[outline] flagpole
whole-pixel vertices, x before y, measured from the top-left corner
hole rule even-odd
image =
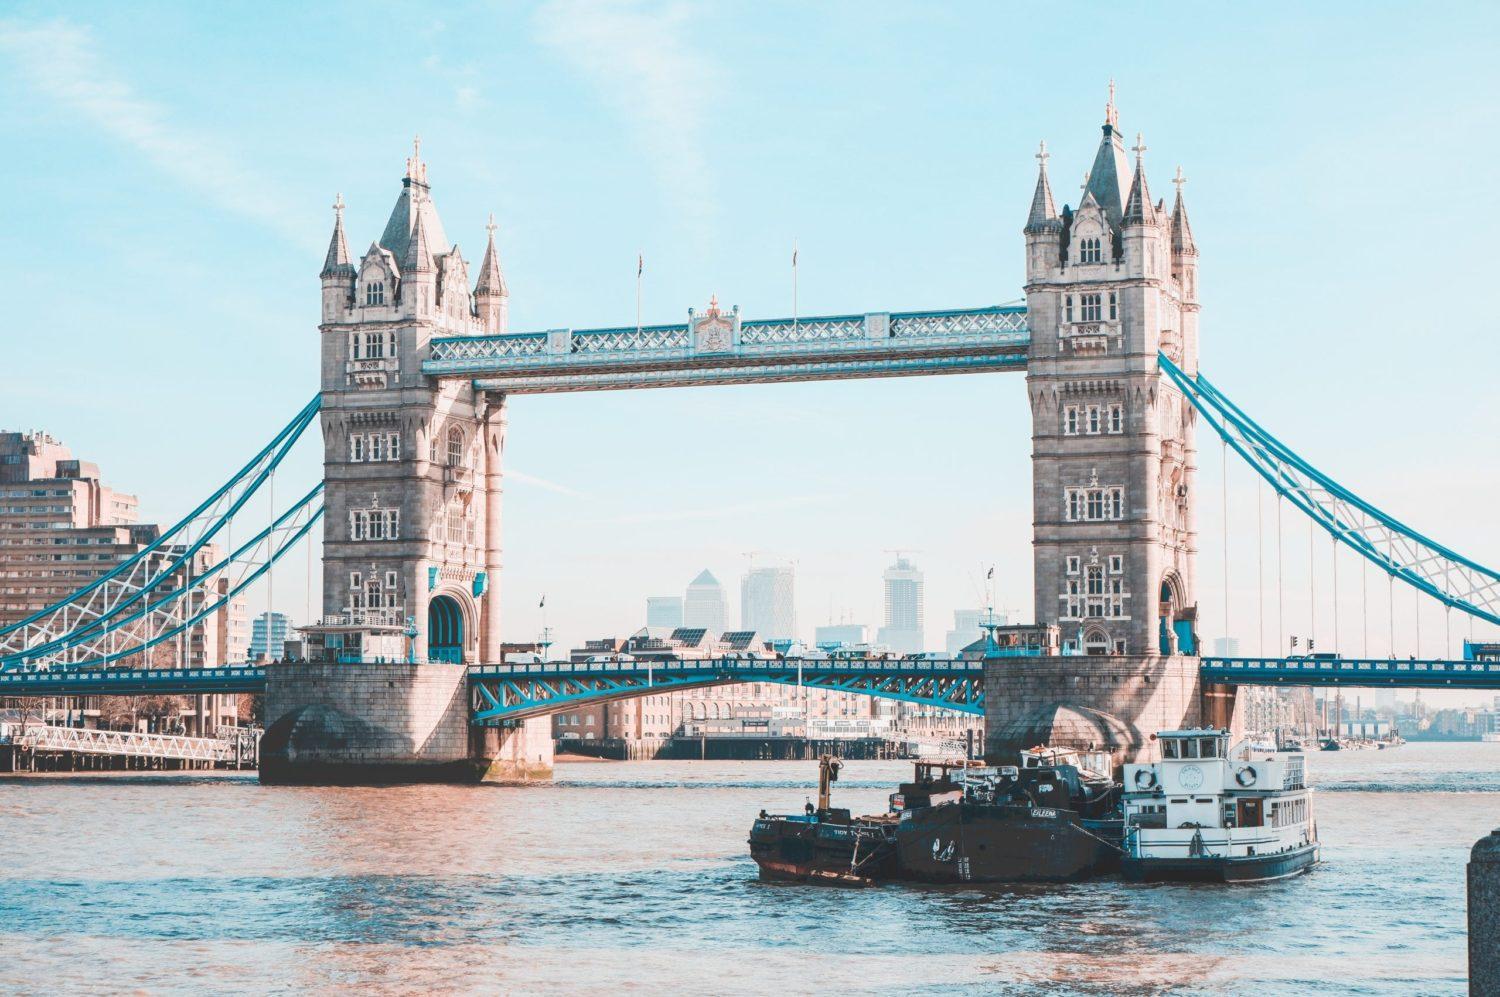
[[[643,251],[638,254],[637,291],[637,333],[640,333],[642,326],[642,306],[641,308],[642,299]]]
[[[798,246],[797,241],[794,237],[794,249],[792,259],[793,281],[793,308],[794,336],[798,326]]]

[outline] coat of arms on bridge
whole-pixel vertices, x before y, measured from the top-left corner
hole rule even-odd
[[[690,328],[694,353],[724,353],[732,351],[738,338],[739,314],[737,306],[727,316],[720,311],[716,295],[713,295],[706,311],[700,315],[690,311]]]

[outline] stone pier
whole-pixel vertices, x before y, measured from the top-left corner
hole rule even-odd
[[[1474,844],[1468,868],[1467,883],[1469,966],[1469,990],[1476,997],[1500,997],[1500,828]]]
[[[1060,656],[993,658],[985,664],[986,755],[992,762],[1014,764],[1013,751],[1033,746],[1055,726],[1050,741],[1061,746],[1110,748],[1119,764],[1145,758],[1152,734],[1160,730],[1210,726],[1239,730],[1232,688],[1203,686],[1199,677],[1199,659],[1193,656]]]
[[[355,663],[285,663],[268,666],[265,702],[266,733],[261,743],[260,780],[267,784],[366,784],[429,782],[532,781],[551,777],[553,746],[548,718],[526,721],[514,728],[475,729],[469,722],[470,705],[465,666],[453,664]]]

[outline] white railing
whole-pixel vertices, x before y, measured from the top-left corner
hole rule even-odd
[[[249,741],[241,735],[231,738],[152,734],[134,731],[117,731],[34,724],[24,727],[14,739],[14,743],[31,752],[92,754],[223,763],[253,763],[259,732],[252,732]]]

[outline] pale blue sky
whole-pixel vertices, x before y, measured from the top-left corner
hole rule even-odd
[[[9,193],[0,257],[6,300],[0,427],[45,427],[141,497],[146,514],[167,520],[207,492],[316,390],[318,281],[335,191],[344,194],[353,249],[376,238],[394,200],[412,135],[419,131],[446,231],[477,262],[487,212],[497,214],[515,329],[633,322],[635,255],[645,252],[645,321],[677,321],[714,293],[753,317],[790,312],[790,245],[800,240],[803,314],[985,305],[1021,297],[1021,228],[1034,181],[1036,141],[1047,139],[1058,200],[1072,201],[1098,138],[1107,78],[1117,78],[1123,130],[1144,132],[1152,191],[1162,197],[1179,162],[1201,254],[1203,367],[1219,385],[1307,456],[1379,504],[1482,562],[1500,562],[1495,244],[1491,197],[1500,142],[1493,6],[1364,4],[1194,10],[1184,5],[636,4],[573,1],[536,4],[109,4],[10,4],[0,27],[0,177]],[[645,595],[677,592],[705,565],[736,591],[747,550],[799,563],[798,610],[805,630],[835,614],[878,624],[883,548],[910,547],[927,572],[929,641],[938,644],[955,608],[977,604],[981,565],[998,564],[1000,606],[1030,613],[1029,422],[1019,375],[960,377],[525,398],[511,403],[505,581],[511,635],[532,636],[541,591],[564,642],[640,624]],[[1203,439],[1201,596],[1207,633],[1223,629],[1217,444]],[[1256,642],[1253,536],[1233,543],[1231,631]],[[1249,471],[1237,468],[1230,518],[1254,523]],[[301,618],[300,564],[278,588],[278,601]],[[1306,532],[1287,540],[1289,581],[1305,573]],[[1439,652],[1442,612],[1423,616],[1424,651]],[[1305,631],[1305,607],[1288,596],[1288,630]],[[310,453],[287,478],[318,473]],[[1345,634],[1362,609],[1345,601]]]

